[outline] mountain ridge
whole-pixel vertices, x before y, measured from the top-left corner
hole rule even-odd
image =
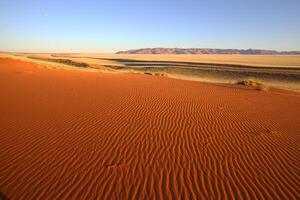
[[[300,55],[300,51],[278,51],[274,50],[254,49],[224,49],[204,48],[142,48],[140,49],[136,49],[124,51],[119,51],[115,53],[118,54],[231,54],[250,55]]]

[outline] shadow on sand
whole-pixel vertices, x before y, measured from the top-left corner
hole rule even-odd
[[[8,200],[8,197],[2,192],[0,192],[0,200]]]

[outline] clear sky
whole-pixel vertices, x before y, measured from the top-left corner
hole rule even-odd
[[[0,51],[62,52],[111,52],[130,49],[150,47],[175,47],[190,48],[194,47],[205,48],[251,48],[285,50],[300,50],[300,0],[174,0],[62,0],[0,0]]]

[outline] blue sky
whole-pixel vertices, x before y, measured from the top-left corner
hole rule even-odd
[[[300,50],[300,0],[211,0],[184,0],[180,1],[170,0],[87,0],[0,0],[0,51],[60,52],[112,52],[123,50],[148,47],[217,48],[251,48],[285,50]]]

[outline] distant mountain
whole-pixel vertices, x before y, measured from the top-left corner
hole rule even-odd
[[[252,55],[300,55],[300,51],[280,51],[270,50],[250,49],[220,49],[200,48],[142,48],[144,49],[139,49],[124,51],[120,51],[115,54],[233,54]]]

